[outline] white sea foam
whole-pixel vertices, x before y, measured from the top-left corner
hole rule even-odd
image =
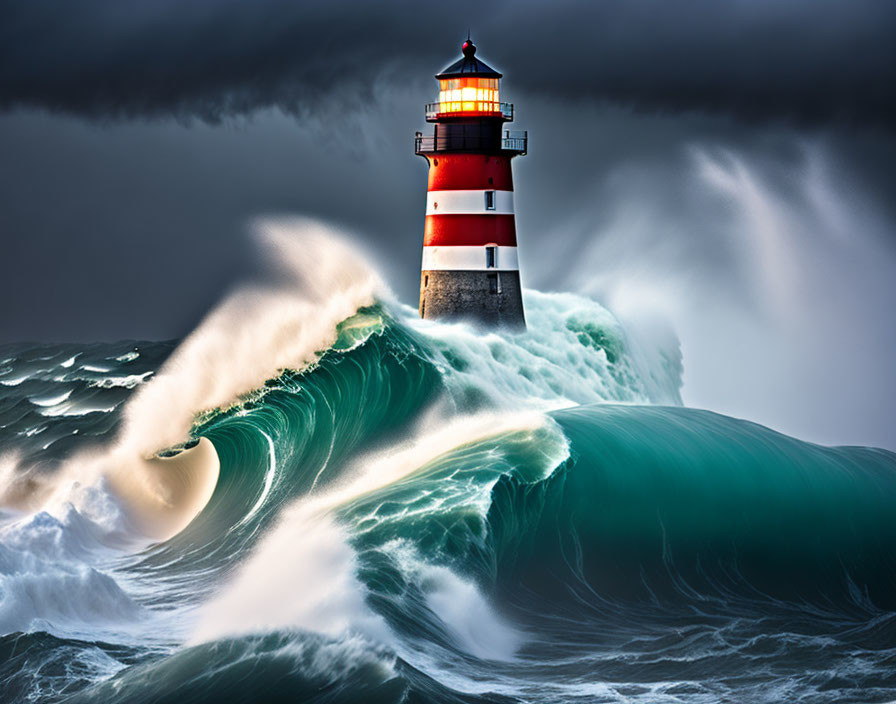
[[[550,409],[580,404],[608,401],[619,402],[680,404],[681,358],[677,339],[671,334],[649,341],[627,334],[614,316],[599,304],[582,296],[526,290],[525,301],[529,330],[521,334],[497,330],[486,333],[467,324],[421,321],[414,310],[404,308],[406,323],[428,337],[443,355],[442,366],[450,370],[446,381],[457,397],[464,397],[473,388],[488,399],[491,406],[508,409],[524,407]]]
[[[394,483],[415,472],[437,456],[458,446],[503,433],[542,427],[547,420],[539,413],[504,414],[465,417],[450,421],[434,418],[425,419],[415,437],[389,450],[363,457],[339,484],[322,493],[309,495],[284,510],[276,526],[267,534],[230,583],[202,609],[191,642],[201,642],[234,635],[292,628],[321,632],[332,637],[357,632],[385,643],[392,640],[384,623],[365,603],[365,590],[356,577],[356,558],[336,517],[337,509],[353,500]],[[433,580],[433,608],[450,619],[445,602],[453,592],[463,593],[482,615],[489,608],[473,586],[432,573]],[[461,633],[471,649],[490,648],[504,658],[512,651],[510,629],[504,647],[495,647],[473,624],[461,625]],[[490,623],[500,622],[495,616]]]
[[[241,568],[236,577],[220,594],[204,607],[191,642],[196,643],[228,636],[287,629],[298,629],[316,632],[335,637],[349,632],[360,633],[379,641],[388,640],[388,633],[381,619],[368,608],[364,600],[365,592],[356,575],[356,558],[342,530],[331,517],[322,513],[313,505],[299,503],[284,511],[277,525],[262,541]]]
[[[90,380],[89,386],[96,388],[123,388],[132,389],[145,382],[155,372],[151,370],[140,374],[120,376],[105,377],[101,379]]]
[[[545,427],[550,421],[540,412],[528,411],[513,413],[501,412],[497,413],[485,412],[446,420],[437,408],[429,415],[424,417],[410,438],[384,451],[369,454],[361,458],[346,473],[344,479],[313,500],[323,508],[331,510],[356,498],[374,492],[418,471],[432,460],[450,451],[486,438],[527,430],[534,430]]]
[[[424,595],[426,605],[442,623],[444,628],[454,636],[454,640],[462,649],[480,659],[506,661],[513,661],[517,651],[525,639],[525,634],[502,618],[488,602],[474,582],[458,575],[445,566],[429,564],[415,548],[402,541],[396,541],[384,547],[384,551],[392,558],[408,581],[414,582]]]
[[[96,558],[108,551],[98,539],[109,532],[121,517],[100,485],[85,486],[74,483],[71,487],[70,498],[80,493],[81,510],[76,510],[70,502],[63,502],[47,511],[41,510],[29,515],[22,515],[0,526],[0,626],[0,633],[36,630],[45,630],[61,636],[96,638],[98,633],[116,631],[120,622],[140,618],[141,610],[110,575],[92,565]],[[7,484],[6,479],[22,479],[13,457],[9,463],[0,462],[0,479],[7,491],[15,491],[16,483]]]
[[[77,353],[64,361],[60,363],[59,367],[60,366],[64,368],[71,368],[79,355],[80,357],[80,353]]]
[[[523,639],[522,634],[510,625],[496,613],[473,582],[462,578],[444,566],[429,565],[424,563],[420,568],[420,577],[426,596],[427,605],[457,637],[460,645],[469,653],[481,659],[502,660],[512,660]]]
[[[113,623],[137,616],[139,609],[120,588],[113,578],[85,565],[61,565],[42,562],[25,553],[16,553],[0,547],[0,556],[8,569],[13,559],[18,560],[9,573],[0,575],[0,586],[5,596],[0,603],[0,633],[12,633],[17,631],[50,630],[58,635],[69,636],[88,635],[93,638],[97,637],[98,624]],[[90,628],[82,630],[81,624],[90,624]]]
[[[89,555],[103,549],[95,540],[95,525],[69,505],[57,518],[45,512],[40,512],[3,527],[0,531],[0,606],[0,633],[35,630],[49,630],[57,635],[78,636],[85,633],[96,639],[97,628],[139,618],[141,610],[121,588],[112,577],[89,565]]]

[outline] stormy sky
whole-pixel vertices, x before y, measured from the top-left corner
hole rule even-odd
[[[815,441],[896,446],[896,223],[896,4],[882,0],[739,0],[455,3],[118,0],[0,0],[0,341],[173,338],[186,334],[227,289],[256,270],[247,223],[266,214],[303,214],[323,218],[352,232],[369,250],[400,300],[415,303],[425,194],[425,163],[413,154],[412,134],[425,126],[421,107],[435,97],[434,73],[455,59],[469,28],[482,58],[505,74],[502,98],[516,103],[516,128],[530,131],[530,151],[514,168],[524,286],[593,295],[638,329],[671,325],[683,343],[686,402],[750,418]]]

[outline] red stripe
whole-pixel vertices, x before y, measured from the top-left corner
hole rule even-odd
[[[503,156],[492,156],[477,154],[444,154],[430,157],[428,191],[445,190],[513,190],[511,166],[510,158]]]
[[[424,246],[473,246],[491,244],[502,246],[516,246],[515,223],[514,215],[466,215],[427,215],[425,221]]]

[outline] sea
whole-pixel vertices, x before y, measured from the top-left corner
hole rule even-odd
[[[569,293],[524,291],[527,332],[484,330],[469,324],[425,321],[391,295],[382,277],[353,244],[324,226],[271,221],[258,229],[274,270],[269,280],[238,287],[182,340],[0,345],[0,702],[417,702],[472,703],[896,702],[896,454],[879,448],[822,446],[795,439],[758,424],[682,405],[683,358],[673,333],[629,329],[599,302]]]

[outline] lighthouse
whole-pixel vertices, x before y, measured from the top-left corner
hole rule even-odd
[[[527,152],[527,133],[504,130],[505,124],[513,120],[513,105],[499,101],[501,74],[476,57],[476,48],[469,38],[462,44],[462,57],[434,77],[439,81],[438,101],[426,106],[426,121],[433,124],[433,134],[416,133],[415,152],[426,159],[429,167],[419,304],[420,316],[426,319],[468,319],[490,326],[525,329],[515,223],[511,160]]]

